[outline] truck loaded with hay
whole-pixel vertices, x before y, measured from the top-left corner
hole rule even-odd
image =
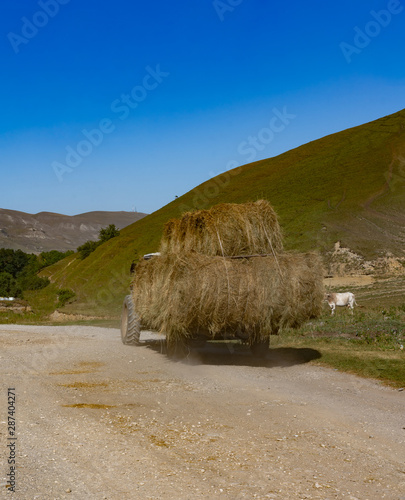
[[[139,344],[141,326],[166,335],[167,346],[169,355],[184,355],[194,341],[238,339],[249,344],[254,355],[264,356],[269,348],[270,335],[277,334],[282,327],[299,327],[303,322],[320,314],[323,300],[323,271],[320,257],[315,253],[292,253],[283,251],[282,236],[276,213],[267,201],[260,200],[256,202],[241,204],[219,204],[208,210],[201,210],[185,213],[181,218],[170,220],[165,226],[160,245],[160,252],[148,259],[139,261],[135,267],[132,279],[131,292],[124,300],[121,325],[121,336],[124,344]]]

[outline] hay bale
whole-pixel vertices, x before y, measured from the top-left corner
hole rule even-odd
[[[229,203],[217,205],[208,210],[200,210],[186,213],[179,219],[171,219],[165,226],[161,242],[160,252],[176,254],[191,252],[195,252],[211,256],[223,255],[230,256],[245,254],[269,254],[282,251],[283,247],[281,231],[277,216],[270,203],[264,200],[242,204]]]
[[[191,336],[202,335],[211,339],[230,334],[253,342],[264,340],[283,327],[298,327],[306,320],[320,314],[322,308],[323,290],[323,271],[320,257],[313,253],[300,254],[284,253],[276,257],[270,256],[245,259],[229,259],[221,257],[211,257],[194,253],[168,254],[138,263],[132,285],[135,308],[144,326],[166,334],[168,342],[175,342]]]

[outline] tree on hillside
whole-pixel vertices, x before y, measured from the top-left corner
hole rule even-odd
[[[114,224],[110,224],[107,228],[102,228],[99,233],[99,240],[102,244],[103,243],[108,240],[117,236],[119,236],[120,232],[116,227]]]
[[[16,279],[14,278],[12,274],[4,271],[0,273],[0,296],[11,297],[22,297],[22,290],[18,287]]]
[[[6,296],[23,297],[23,290],[37,290],[45,287],[50,283],[48,278],[42,278],[37,275],[38,271],[47,266],[59,260],[69,254],[69,252],[64,253],[56,251],[45,252],[38,256],[34,254],[27,254],[20,250],[5,249],[1,247],[0,252],[0,296]]]
[[[19,288],[23,290],[38,290],[44,288],[49,285],[50,282],[48,278],[44,277],[44,278],[39,277],[37,274],[28,272],[24,273],[17,278],[16,282]]]
[[[14,250],[10,249],[0,248],[0,273],[5,272],[11,274],[15,278],[20,274],[33,257],[36,258],[35,256],[31,256],[27,254],[20,250]]]
[[[98,246],[115,237],[121,234],[114,224],[111,224],[107,227],[101,229],[99,233],[99,237],[98,241],[88,241],[82,245],[77,248],[77,252],[78,251],[82,260],[89,256]]]
[[[40,268],[41,269],[45,267],[49,266],[57,262],[74,253],[73,250],[65,251],[67,252],[62,252],[55,250],[50,250],[52,251],[45,252],[41,252],[38,259]]]
[[[100,243],[96,241],[87,241],[82,245],[77,248],[77,250],[79,253],[82,260],[89,256],[97,247]]]

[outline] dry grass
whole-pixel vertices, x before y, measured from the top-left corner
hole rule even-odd
[[[276,213],[268,202],[264,200],[242,204],[229,203],[216,205],[209,210],[200,210],[186,213],[179,219],[170,219],[165,226],[160,247],[160,252],[174,254],[192,252],[213,256],[232,256],[244,254],[269,254],[282,251],[283,247],[281,231]]]
[[[132,286],[135,308],[145,326],[165,333],[169,342],[193,335],[202,335],[209,338],[229,334],[252,341],[260,341],[277,332],[282,327],[299,327],[305,320],[319,315],[322,307],[323,291],[323,271],[320,258],[314,253],[298,254],[284,253],[274,257],[270,256],[245,259],[230,259],[193,253],[180,254],[165,254],[158,258],[140,262],[137,266]]]
[[[276,213],[266,200],[241,204],[220,204],[210,209],[186,213],[179,219],[173,219],[166,224],[160,247],[161,257],[137,263],[132,287],[135,308],[145,327],[165,333],[169,343],[193,336],[202,336],[210,339],[231,337],[244,339],[252,343],[264,341],[284,327],[299,327],[305,320],[319,315],[322,307],[323,291],[323,270],[320,258],[314,253],[303,254],[283,253],[282,236]],[[266,256],[246,257],[262,253]]]

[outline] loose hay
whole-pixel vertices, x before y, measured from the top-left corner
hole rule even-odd
[[[283,247],[282,240],[282,235],[277,216],[270,203],[264,200],[260,201],[242,204],[219,204],[208,210],[200,210],[186,213],[179,219],[171,219],[165,226],[160,248],[160,252],[175,254],[193,252],[211,256],[232,256],[244,254],[269,254],[282,251]]]
[[[242,259],[228,259],[221,257],[212,257],[191,252],[180,254],[166,254],[148,261],[141,261],[137,266],[132,285],[135,308],[144,326],[166,334],[169,343],[192,336],[200,335],[211,338],[230,334],[254,342],[266,339],[282,327],[298,327],[306,320],[319,314],[322,308],[323,290],[323,272],[320,257],[313,253],[299,254],[287,253],[271,256]]]

